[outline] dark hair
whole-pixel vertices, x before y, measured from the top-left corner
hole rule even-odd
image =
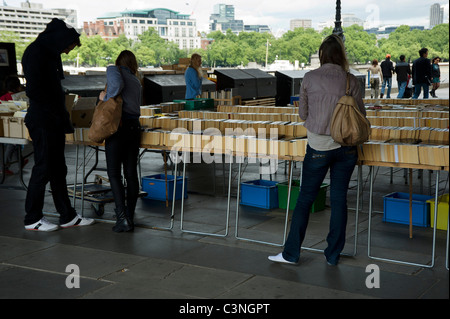
[[[348,71],[349,67],[345,51],[345,47],[340,37],[334,34],[332,34],[324,39],[319,49],[319,58],[321,65],[328,63],[336,64],[341,66],[345,71]]]
[[[419,53],[420,57],[424,56],[428,51],[428,49],[426,48],[421,48],[423,49],[419,50]]]
[[[400,57],[400,61],[404,61],[405,59],[405,55],[400,55],[399,59]]]
[[[436,62],[434,61],[438,59],[440,60],[440,57],[438,56],[437,56],[432,59],[432,63]]]
[[[378,66],[378,60],[377,59],[373,59],[372,61],[372,65],[376,66],[377,64]]]
[[[11,92],[16,93],[20,91],[21,84],[19,78],[16,76],[9,76],[5,81],[5,89],[9,91],[7,92]]]
[[[117,66],[125,66],[129,68],[133,74],[137,74],[138,68],[138,66],[135,54],[128,50],[125,50],[120,53],[115,62],[116,67]]]

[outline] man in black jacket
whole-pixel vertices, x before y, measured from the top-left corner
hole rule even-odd
[[[412,72],[413,76],[414,94],[413,99],[417,99],[421,92],[422,87],[424,92],[423,94],[423,98],[426,99],[429,97],[429,86],[431,82],[431,64],[430,59],[428,59],[428,48],[422,48],[419,52],[420,57],[413,61]]]
[[[65,134],[74,132],[65,103],[65,97],[60,80],[64,78],[61,57],[62,52],[68,54],[71,50],[80,45],[79,34],[71,27],[61,20],[54,18],[30,45],[25,50],[22,60],[23,71],[26,79],[26,93],[29,98],[30,103],[25,120],[34,147],[34,165],[28,187],[25,203],[26,214],[24,222],[26,230],[50,231],[57,230],[58,226],[47,221],[43,215],[44,196],[47,183],[50,182],[54,204],[60,216],[60,226],[64,228],[92,224],[95,220],[83,218],[77,214],[69,199],[66,180],[67,170],[64,151],[65,147]]]
[[[411,70],[408,62],[405,62],[405,56],[401,54],[400,58],[400,62],[397,63],[395,67],[395,73],[397,74],[398,90],[398,94],[397,98],[403,98],[403,97],[407,83],[408,77],[411,73]]]
[[[385,59],[380,65],[382,71],[383,79],[380,97],[382,99],[385,91],[386,84],[387,86],[387,91],[386,98],[390,98],[390,94],[392,85],[392,72],[394,71],[394,67],[392,61],[390,60],[391,56],[390,54],[387,54]]]

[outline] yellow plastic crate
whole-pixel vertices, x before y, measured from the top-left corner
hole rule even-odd
[[[438,206],[437,225],[437,229],[443,230],[447,230],[448,225],[449,203],[449,194],[445,194],[443,195],[438,197]],[[431,227],[434,227],[434,214],[435,204],[434,199],[426,201],[430,203],[430,221]]]

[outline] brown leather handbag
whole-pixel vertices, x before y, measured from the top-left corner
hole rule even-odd
[[[356,101],[350,93],[350,73],[347,73],[347,79],[346,94],[340,98],[333,113],[330,126],[331,136],[334,141],[344,146],[354,146],[362,144],[368,140],[370,135],[370,123],[366,117],[360,112]]]
[[[121,120],[123,99],[119,94],[117,97],[111,98],[106,101],[100,100],[95,109],[94,112],[90,128],[89,129],[88,136],[91,141],[97,143],[103,143],[104,140],[114,134],[118,129]],[[105,89],[106,92],[106,86]]]

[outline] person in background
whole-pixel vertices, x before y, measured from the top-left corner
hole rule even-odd
[[[413,61],[412,71],[413,77],[414,92],[413,99],[418,99],[423,87],[423,98],[426,99],[429,97],[429,86],[431,82],[431,66],[430,59],[428,59],[428,48],[422,48],[419,52],[420,57]]]
[[[357,147],[342,146],[334,141],[330,135],[330,124],[333,112],[339,99],[346,94],[347,75],[349,71],[349,67],[343,43],[339,36],[333,34],[324,39],[319,49],[320,68],[306,73],[300,89],[299,112],[300,117],[305,120],[308,142],[305,158],[303,163],[302,184],[296,205],[293,213],[290,231],[282,252],[274,256],[269,256],[269,260],[276,262],[292,264],[297,263],[300,257],[300,249],[306,233],[311,208],[316,198],[325,177],[330,170],[330,190],[331,214],[329,232],[327,238],[328,245],[324,253],[328,264],[337,265],[345,243],[345,239],[347,219],[347,193],[350,180],[358,158]],[[350,73],[350,92],[357,102],[359,110],[365,117],[366,113],[359,84],[356,77]]]
[[[13,95],[19,92],[23,91],[23,87],[18,77],[14,75],[15,76],[8,76],[5,81],[5,86],[6,92],[0,97],[0,101],[9,101],[13,100]],[[18,145],[10,144],[6,144],[5,149],[3,168],[0,173],[4,173],[7,175],[13,175],[14,173],[9,169],[11,164],[13,161],[13,156],[18,147],[23,147]],[[28,163],[28,159],[24,159],[18,164],[23,166]]]
[[[34,152],[34,163],[25,201],[25,207],[26,215],[24,220],[25,230],[48,231],[58,230],[58,225],[49,222],[43,215],[44,198],[47,184],[50,183],[54,205],[60,216],[59,220],[61,228],[90,225],[94,223],[94,219],[84,218],[77,214],[68,196],[66,179],[67,169],[65,158],[65,134],[74,132],[65,103],[65,96],[60,82],[64,77],[61,59],[62,52],[67,54],[77,46],[80,46],[79,34],[62,20],[54,18],[30,45],[26,49],[23,55],[22,64],[26,82],[26,93],[29,99],[29,106],[25,118],[25,122],[32,140]]]
[[[5,81],[5,86],[6,92],[1,96],[0,97],[0,101],[9,101],[13,100],[13,95],[24,90],[22,85],[18,77],[14,75],[10,76],[8,76]]]
[[[383,78],[381,91],[380,98],[383,98],[385,90],[386,85],[387,85],[387,89],[386,98],[390,98],[390,94],[392,85],[392,72],[394,71],[394,67],[392,61],[390,60],[391,56],[392,55],[388,54],[387,53],[386,58],[383,62],[382,61],[380,66],[382,71]]]
[[[377,99],[378,97],[379,89],[380,85],[380,81],[384,81],[383,80],[382,72],[377,59],[372,60],[372,64],[369,68],[370,74],[371,98],[373,98]]]
[[[400,62],[397,63],[395,67],[395,72],[397,75],[398,89],[398,93],[397,98],[403,98],[405,91],[408,79],[408,75],[412,74],[411,73],[411,70],[408,62],[405,61],[405,57],[404,55],[400,55]]]
[[[437,98],[435,92],[440,86],[440,68],[438,63],[440,62],[440,58],[438,57],[436,57],[432,59],[431,79],[432,85],[432,89],[430,92],[431,96],[435,98]]]
[[[193,99],[200,96],[202,92],[202,82],[203,74],[201,66],[202,62],[202,59],[200,55],[194,52],[191,57],[190,65],[186,70],[185,74],[186,90],[185,99]]]
[[[134,217],[135,209],[139,193],[139,183],[137,171],[137,167],[141,135],[141,129],[139,121],[142,91],[141,83],[138,77],[138,64],[135,56],[130,50],[125,50],[120,53],[115,62],[116,65],[107,67],[107,90],[100,93],[99,99],[105,101],[120,94],[123,100],[121,122],[117,132],[105,140],[105,151],[107,166],[107,171],[111,187],[114,197],[116,217],[116,223],[113,227],[113,232],[126,232],[134,230]],[[127,187],[126,194],[124,185],[122,181],[122,166]]]

